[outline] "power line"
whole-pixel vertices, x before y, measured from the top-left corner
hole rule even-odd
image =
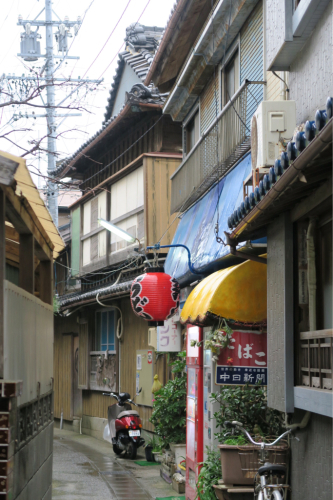
[[[83,75],[83,77],[86,75],[90,68],[91,68],[102,52],[113,34],[119,24],[127,9],[132,0],[128,0],[128,2],[125,7],[120,17],[114,27],[103,46],[102,47],[90,65]]]

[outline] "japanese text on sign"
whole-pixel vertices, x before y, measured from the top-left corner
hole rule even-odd
[[[179,320],[179,316],[176,315],[169,319],[164,322],[164,326],[157,327],[157,351],[164,352],[179,352],[181,349],[181,327],[177,320]]]
[[[223,385],[241,385],[248,384],[253,385],[260,382],[263,385],[267,385],[267,334],[262,332],[240,332],[234,331],[229,346],[221,350],[217,364],[216,371],[216,384]]]

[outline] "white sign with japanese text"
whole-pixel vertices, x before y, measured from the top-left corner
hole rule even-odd
[[[157,327],[157,351],[162,352],[177,352],[181,351],[181,326],[179,322],[179,313],[176,313],[173,317],[163,322],[165,326]]]

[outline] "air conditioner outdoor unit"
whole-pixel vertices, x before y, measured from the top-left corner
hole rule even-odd
[[[155,351],[157,348],[157,328],[155,327],[148,329],[148,345],[152,347],[154,347]]]
[[[262,101],[252,117],[251,126],[251,146],[252,168],[254,184],[257,185],[260,177],[265,174],[274,163],[276,159],[280,158],[281,154],[284,150],[284,143],[290,141],[293,136],[296,126],[296,105],[295,101]]]

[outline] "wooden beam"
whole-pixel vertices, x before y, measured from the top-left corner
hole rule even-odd
[[[332,177],[329,178],[313,193],[298,204],[292,209],[291,214],[291,221],[295,222],[307,214],[314,209],[324,201],[332,195]]]
[[[39,297],[42,301],[47,303],[51,305],[53,304],[53,264],[51,260],[45,261],[40,262],[39,268],[40,284],[40,292]]]
[[[3,378],[4,374],[4,281],[6,277],[6,254],[5,231],[5,224],[6,202],[6,197],[2,189],[0,189],[0,378]]]
[[[15,228],[10,225],[8,224],[10,223],[6,223],[5,230],[6,239],[14,241],[18,243],[19,241],[19,234],[15,229]]]
[[[323,330],[312,331],[306,332],[301,332],[300,335],[300,339],[303,340],[313,339],[326,338],[333,337],[333,329],[325,329]]]
[[[53,252],[54,246],[46,232],[27,200],[23,197],[17,196],[12,188],[8,187],[2,187],[7,199],[6,208],[6,215],[17,231],[21,234],[33,234],[35,239],[35,253],[39,260],[53,260]]]
[[[35,288],[35,282],[34,275],[35,277],[34,264],[34,236],[31,234],[20,234],[19,257],[19,286],[29,293],[34,294]]]

